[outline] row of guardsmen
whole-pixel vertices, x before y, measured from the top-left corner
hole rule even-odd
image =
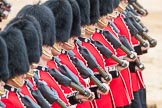
[[[148,49],[156,46],[157,42],[156,40],[148,35],[148,29],[141,21],[141,17],[146,16],[149,12],[140,5],[137,0],[57,0],[48,0],[43,3],[39,2],[33,5],[26,5],[17,13],[16,17],[12,19],[0,33],[0,92],[1,98],[0,104],[1,108],[146,108],[146,91],[142,73],[145,67],[143,63],[140,62],[141,55],[147,53]],[[5,1],[5,7],[2,12],[10,10],[10,4]]]

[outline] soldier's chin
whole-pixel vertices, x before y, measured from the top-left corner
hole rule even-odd
[[[34,75],[34,73],[32,72],[28,72],[26,75],[26,79],[32,78]]]
[[[6,89],[2,88],[0,90],[0,96],[4,95],[5,94],[5,90]]]
[[[25,79],[19,80],[18,80],[14,78],[14,79],[11,80],[14,82],[16,87],[19,88],[23,86],[24,85]]]
[[[63,45],[63,48],[66,50],[72,50],[74,47],[75,46],[67,42],[66,41]]]
[[[25,80],[22,81],[17,83],[18,88],[19,87],[22,87],[24,85],[25,81]]]

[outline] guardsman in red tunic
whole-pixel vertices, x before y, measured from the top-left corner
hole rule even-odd
[[[127,0],[130,5],[132,5],[134,11],[140,15],[141,16],[147,16],[148,14],[147,8],[146,10],[144,7],[137,1],[139,0]]]
[[[122,71],[121,72],[122,75],[124,79],[125,80],[129,95],[131,100],[135,97],[133,97],[132,82],[132,79],[131,74],[129,69],[128,68]],[[119,32],[114,30],[113,26],[107,26],[107,30],[108,28],[111,32],[112,33],[115,35],[121,40],[122,36],[126,36],[122,34],[121,33],[119,29]],[[110,15],[107,16],[111,19],[112,19],[112,22],[110,23],[115,23],[113,21],[115,20],[111,18],[115,18],[117,17],[117,13],[116,10],[114,12],[114,17],[112,14],[110,18]],[[120,1],[119,1],[115,3],[114,1],[114,9],[116,9],[118,6],[120,2]],[[118,54],[118,56],[123,56],[126,54],[123,53],[122,55],[123,50],[122,52],[119,50],[116,51],[121,54]],[[130,38],[127,34],[127,38],[125,38],[129,40],[125,40],[129,42],[130,42]],[[120,27],[121,30],[122,28],[122,30],[126,28],[125,25],[124,27]],[[120,22],[121,24],[123,20],[121,20],[118,24],[118,26]],[[125,57],[124,58],[127,60]]]
[[[1,63],[0,72],[0,96],[3,96],[5,93],[4,85],[6,84],[4,82],[7,78],[8,80],[9,75],[8,62],[8,55],[7,46],[4,40],[2,40],[4,39],[0,37],[0,65]],[[5,108],[5,104],[0,100],[0,108]]]
[[[69,68],[70,69],[72,70],[74,74],[78,76],[78,77],[82,83],[83,84],[85,85],[85,82],[83,81],[78,73],[78,72],[74,66],[71,62],[71,61],[65,53],[61,53],[63,54],[60,54],[57,56],[61,59],[61,63],[66,64]],[[71,32],[71,38],[67,41],[71,43],[71,41],[73,45],[74,43],[73,44],[74,40],[73,38],[80,35],[80,27],[76,20],[76,19],[79,20],[79,19],[75,17],[77,16],[77,17],[81,15],[75,15],[74,14],[76,14],[76,13],[79,14],[76,12],[76,7],[75,9],[75,13],[74,13],[74,10],[73,12],[73,20],[77,22],[73,22],[73,24]],[[67,44],[69,43],[66,43],[62,45],[61,44],[56,48],[56,45],[59,45],[57,44],[56,43],[54,47],[58,50],[53,50],[56,52],[57,51],[59,54],[61,51],[60,52],[61,46],[64,46],[62,47],[68,50],[73,48],[72,46],[72,48]],[[85,104],[85,102],[76,106],[79,108],[82,107],[91,107],[90,104],[89,106],[87,101]],[[87,5],[86,2],[85,5],[83,6]],[[86,1],[83,1],[81,2],[85,2]],[[83,8],[82,8],[80,9],[85,9]],[[66,33],[65,37],[67,35]],[[87,8],[86,11],[87,13]],[[73,6],[72,7],[73,9]],[[62,37],[63,39],[63,36]]]
[[[120,13],[120,15],[114,19],[114,22],[116,25],[120,30],[120,34],[125,35],[126,37],[133,46],[135,51],[137,52],[138,56],[140,56],[143,52],[147,52],[146,50],[150,47],[146,47],[144,48],[141,44],[140,46],[141,40],[139,41],[138,37],[136,40],[137,35],[135,34],[139,32],[137,31],[136,33],[136,27],[132,22],[132,24],[135,28],[133,30],[128,23],[128,20],[132,21],[130,19],[130,15],[133,18],[139,16],[135,16],[136,14],[133,16],[131,15],[135,12],[130,11],[130,7],[127,6],[124,1],[121,1],[123,5],[119,5],[118,10],[119,12],[122,12],[125,14]],[[142,76],[141,70],[137,67],[135,62],[130,62],[130,66],[129,66],[131,73],[133,89],[134,99],[132,102],[131,107],[146,107],[146,101],[145,96],[146,98],[144,91],[145,93],[145,88]],[[149,45],[157,46],[156,45],[156,40],[152,38],[153,39],[150,39],[152,42],[153,43]],[[141,25],[141,22],[137,22],[135,23],[140,23],[141,27],[142,27],[144,32],[146,32],[143,27],[145,26]],[[126,5],[127,7],[125,12],[122,11],[125,10],[125,7]],[[131,12],[132,14],[130,14]],[[138,20],[140,20],[139,18]],[[126,25],[125,23],[126,21]],[[129,27],[129,31],[128,29]],[[141,104],[142,102],[142,106]],[[128,24],[128,27],[127,26]],[[139,37],[139,34],[138,35]]]
[[[129,41],[129,43],[134,45],[134,43],[132,43],[132,38],[129,31],[127,26],[124,21],[124,16],[121,14],[120,14],[115,18],[114,19],[114,23],[118,28],[120,31],[120,35],[125,36]],[[132,69],[130,69],[131,74],[132,86],[133,92],[134,92],[138,90],[139,90],[139,81],[140,81],[138,77],[138,74],[136,72],[132,72]],[[132,65],[132,63],[129,64]],[[136,96],[133,97],[136,98]],[[121,6],[121,3],[120,4]]]
[[[119,107],[128,105],[130,102],[127,92],[126,88],[125,83],[122,78],[122,76],[120,76],[118,77],[113,79],[111,83],[110,84],[110,88],[112,88],[114,89],[111,89],[114,95],[113,95],[115,98],[115,102],[116,106],[117,106]],[[97,41],[101,41],[102,44],[102,42],[115,53],[113,50],[113,49],[108,43],[104,43],[106,42],[102,40],[105,40],[105,38],[101,38],[99,37],[104,36],[100,32],[96,32],[93,36],[92,34],[92,39],[93,39]],[[102,22],[102,18],[101,18],[98,23],[98,26],[101,26],[99,27],[103,28],[107,25],[103,23]],[[103,10],[101,6],[101,8],[100,10],[101,12],[100,14],[104,17],[105,14],[106,16],[108,12],[105,12],[103,7]],[[112,66],[111,61],[113,61],[112,59],[110,62],[110,59],[107,59],[106,66],[110,66],[108,67]],[[123,88],[118,91],[114,88],[113,87],[115,87],[115,85],[116,85],[119,87]],[[112,10],[110,6],[108,9],[109,13],[113,10],[113,8]],[[114,80],[117,79],[119,80],[115,80],[119,82],[118,85],[116,84],[118,83],[114,84],[116,83],[112,83],[116,81]],[[122,94],[120,93],[122,89],[123,93]],[[118,63],[113,62],[116,64]],[[103,6],[104,5],[100,5],[102,6]],[[106,18],[105,20],[107,21]],[[119,98],[120,96],[120,100]]]
[[[89,25],[92,26],[98,21],[100,15],[99,8],[99,1],[94,0],[90,0],[90,24],[86,24],[86,26],[84,29],[82,26],[82,37],[77,38],[81,41],[81,46],[85,47],[91,54],[95,59],[98,65],[104,70],[105,70],[105,63],[103,57],[97,49],[90,41],[89,37],[92,35],[91,32],[93,33],[93,31],[89,31],[90,29],[89,30]],[[101,91],[101,95],[100,98],[95,100],[94,102],[94,106],[96,104],[98,108],[107,107],[108,107],[112,108],[113,106],[113,101],[111,97],[111,93],[110,92],[108,93],[102,93]],[[107,83],[111,83],[109,81],[107,82],[108,81],[103,81],[104,78],[100,75],[97,69],[98,68],[91,68],[96,76],[100,76],[103,82]],[[90,82],[90,86],[94,86],[94,83]],[[85,60],[87,61],[85,62],[91,62],[89,61]],[[105,101],[103,102],[103,100],[107,100]],[[110,75],[107,73],[106,73],[106,74]],[[99,103],[101,103],[102,101],[102,104]]]
[[[4,102],[6,106],[6,108],[22,108],[27,107],[36,108],[40,108],[40,106],[36,103],[29,97],[21,93],[20,89],[23,85],[26,77],[26,74],[29,70],[29,63],[28,58],[27,51],[24,40],[22,34],[22,32],[14,27],[15,26],[10,26],[6,28],[5,28],[1,35],[5,41],[7,45],[8,50],[8,54],[9,64],[8,64],[10,75],[9,73],[9,77],[6,81],[5,90],[6,88],[6,95],[2,98],[2,102]]]
[[[126,87],[126,88],[128,92],[129,97],[132,101],[133,97],[132,85],[130,72],[128,68],[128,67],[120,71],[120,73],[124,80]],[[125,59],[127,55],[124,51],[119,48],[117,50],[116,48],[117,56],[123,59],[124,58]],[[112,28],[113,27],[107,26],[105,29],[112,33],[116,38],[117,36],[118,41],[119,39],[119,38],[117,34],[116,34]]]
[[[47,71],[46,67],[43,66],[46,66],[48,61],[52,59],[50,58],[48,53],[52,52],[49,50],[51,49],[50,46],[52,46],[55,38],[54,36],[55,32],[54,30],[55,26],[53,24],[54,20],[52,16],[53,16],[52,12],[49,9],[45,8],[42,4],[41,6],[37,5],[36,7],[35,5],[33,9],[32,6],[30,6],[27,8],[23,8],[19,13],[20,16],[24,14],[27,14],[32,15],[39,21],[42,28],[46,28],[47,29],[42,29],[43,37],[43,54],[40,59],[39,66],[40,64],[38,71],[39,69],[38,73],[39,79],[46,82],[49,87],[55,89],[57,92],[60,98],[67,104],[68,104],[68,102],[64,94],[64,93],[58,84],[55,80]],[[58,105],[54,103],[53,105],[52,103],[52,107],[57,107],[55,108],[59,107],[57,108],[61,107],[59,106]],[[46,12],[42,14],[48,13],[47,14],[47,15],[40,16],[42,15],[41,12],[44,11]],[[49,21],[44,20],[45,16],[46,18],[47,16]],[[32,7],[33,11],[28,11],[26,10],[31,9]],[[69,6],[66,1],[65,2],[66,6]],[[68,9],[69,10],[68,12],[72,11]],[[44,19],[43,20],[43,21],[40,20]],[[68,23],[70,23],[69,21]],[[38,13],[35,13],[36,12]],[[49,32],[46,32],[47,31]]]
[[[27,79],[24,84],[21,88],[21,93],[30,97],[34,102],[38,103],[41,107],[45,107],[50,108],[50,106],[49,104],[44,98],[38,89],[34,88],[34,85],[28,80],[33,77],[34,73],[33,72],[33,64],[38,63],[41,55],[40,50],[41,44],[40,46],[42,39],[41,41],[41,36],[43,35],[39,35],[39,34],[36,29],[33,23],[34,21],[36,25],[37,24],[40,24],[37,22],[36,24],[35,18],[31,16],[23,16],[21,17],[17,17],[10,21],[11,22],[7,25],[9,26],[11,25],[17,28],[17,29],[21,30],[22,33],[24,38],[27,50],[29,62],[30,64],[30,70],[27,74]],[[32,21],[32,22],[30,21],[31,19]],[[40,27],[39,28],[40,30]]]
[[[55,18],[52,13],[50,9],[43,4],[41,5],[37,4],[35,5],[28,5],[23,8],[18,14],[18,16],[26,15],[30,15],[36,18],[40,25],[43,39],[43,45],[42,49],[43,53],[38,64],[41,68],[42,66],[41,70],[40,67],[37,71],[37,74],[40,80],[44,82],[48,85],[49,88],[53,89],[58,92],[58,97],[65,103],[68,105],[69,104],[67,99],[64,93],[60,87],[60,86],[56,81],[48,72],[45,68],[47,65],[47,60],[48,62],[51,58],[46,54],[46,51],[50,51],[51,47],[54,43],[56,38],[55,35],[56,31],[55,30]],[[55,102],[52,103],[52,107],[60,108],[60,106]],[[29,11],[30,10],[32,11]],[[44,20],[45,19],[47,20]],[[31,80],[32,82],[32,79]]]
[[[91,9],[91,18],[93,21],[91,23],[95,22],[97,19],[98,21],[99,13],[95,14],[97,12],[99,12],[99,4],[98,2],[100,1],[90,1],[90,4],[92,8]],[[82,8],[81,1],[80,1],[78,0],[78,4],[79,2],[81,6],[80,5],[81,15],[82,13],[81,17],[82,15],[81,20],[82,20],[81,23],[82,27],[84,27],[84,25],[88,25],[89,23],[89,19],[90,15],[88,18],[88,8]],[[111,106],[112,108],[112,102],[110,96],[110,94],[106,96],[108,96],[109,97],[105,99],[109,99],[110,97],[110,100],[105,101],[106,104],[105,105],[102,101],[102,104],[99,104],[99,101],[97,104],[93,104],[98,106],[96,107],[104,107],[104,105],[107,107]],[[95,53],[98,54],[99,59],[97,59],[100,64],[102,64],[102,67],[104,67],[104,62],[102,61],[102,57],[97,50],[92,44],[86,43],[89,45],[95,50],[92,50],[97,52]],[[73,41],[74,43],[74,38],[77,36],[73,35],[72,36],[68,41],[69,44],[70,42],[72,46],[74,46],[73,43],[74,45]],[[81,58],[75,53],[79,53],[80,52],[75,52],[76,50],[75,51],[73,50],[75,54],[76,56],[74,57]],[[68,47],[63,47],[67,50],[68,50]],[[76,45],[74,48],[72,47],[71,49],[75,49]],[[89,50],[91,50],[91,49],[89,46]],[[98,94],[102,94],[101,92]],[[101,98],[103,99],[102,97],[104,97],[103,95]],[[98,99],[96,100],[100,100],[102,99]],[[109,103],[111,104],[107,104],[107,102]],[[86,3],[84,6],[87,5]],[[95,55],[95,56],[96,57],[98,55]],[[82,1],[82,2],[86,2],[84,1]],[[86,12],[87,16],[85,14]],[[67,46],[65,43],[64,46],[66,45]],[[83,58],[82,60],[84,61]],[[84,15],[83,13],[84,11]],[[65,54],[64,55],[65,57]]]
[[[77,52],[78,51],[74,49],[76,55]],[[79,58],[82,59],[81,55]],[[91,31],[86,31],[89,32]],[[121,82],[122,84],[122,79]],[[79,55],[78,53],[77,55]],[[124,87],[124,89],[125,89],[125,88]],[[125,94],[125,96],[126,96],[126,95]],[[117,98],[116,97],[116,99],[117,99]]]
[[[58,16],[60,17],[56,17],[56,21],[59,21],[56,24],[56,42],[53,47],[53,55],[58,56],[61,61],[60,64],[63,64],[67,66],[78,78],[81,84],[83,84],[85,88],[86,86],[86,85],[84,81],[81,77],[78,72],[74,66],[71,62],[70,59],[68,59],[66,55],[62,54],[61,55],[61,50],[64,44],[64,42],[67,42],[71,34],[76,36],[80,34],[77,33],[81,31],[77,31],[80,30],[80,22],[81,24],[80,17],[80,12],[79,7],[76,1],[74,0],[69,0],[69,2],[71,5],[72,10],[72,14],[71,16],[70,10],[66,9],[66,10],[61,9],[63,8],[57,8],[58,7],[62,6],[64,4],[67,8],[67,4],[63,3],[59,1],[52,2],[53,4],[57,4],[54,2],[58,2],[58,4],[56,5],[52,5],[51,7],[51,2],[45,2],[46,5],[49,6],[52,11],[54,15],[54,16]],[[89,102],[84,102],[80,104],[77,104],[76,108],[84,107],[91,108],[91,106]],[[51,66],[48,67],[52,68],[56,67],[54,62],[56,61],[51,60],[47,63]],[[89,98],[84,96],[83,96],[80,94],[82,98],[86,98],[82,100],[91,101],[87,99]],[[64,88],[64,91],[67,92],[67,89]],[[61,23],[64,25],[58,26]],[[57,11],[56,8],[59,9]],[[68,15],[65,14],[68,13]],[[83,2],[85,2],[84,0]],[[73,29],[70,29],[71,28]]]
[[[136,70],[139,67],[135,66],[135,63],[133,62],[131,62],[129,67],[130,67],[131,74],[132,80],[133,89],[134,99],[132,102],[132,106],[130,107],[146,107],[146,101],[145,103],[142,99],[144,95],[139,93],[142,92],[143,92],[145,87],[144,84],[141,71],[140,69]],[[135,37],[137,36],[133,36],[132,32],[129,33],[129,31],[133,31],[128,29],[129,28],[129,24],[128,27],[126,24],[128,23],[125,23],[124,19],[126,19],[129,17],[126,15],[130,13],[127,13],[124,15],[121,13],[120,14],[116,19],[115,17],[114,22],[116,25],[120,30],[121,35],[124,35],[128,38],[126,39],[130,39],[130,43],[133,45],[134,49],[137,53],[138,56],[142,55],[143,49],[144,51],[148,49],[149,47],[144,48],[144,47],[140,45],[139,40],[138,41]],[[123,5],[119,5],[119,7],[118,7],[120,11],[119,12],[123,12],[124,9],[125,11],[125,7],[123,6],[128,6],[124,4],[126,3],[123,3]],[[141,105],[143,102],[143,106]],[[125,12],[127,12],[126,10]]]
[[[18,29],[21,30],[22,33],[24,38],[27,49],[28,56],[30,65],[32,65],[33,62],[37,63],[39,60],[40,56],[39,52],[40,53],[39,49],[40,51],[38,44],[39,46],[38,38],[39,40],[38,35],[35,28],[32,23],[32,22],[26,20],[25,17],[20,17],[22,18],[15,18],[9,22],[7,26],[10,26],[12,23],[13,25],[11,25]],[[36,101],[32,95],[30,89],[28,88],[26,84],[24,84],[21,89],[21,93],[22,93],[29,96],[33,101],[37,102]],[[32,42],[33,41],[35,42]]]
[[[98,88],[95,94],[97,93],[97,94],[101,95],[100,99],[97,99],[100,97],[96,97],[96,100],[93,101],[93,106],[96,107],[100,108],[101,107],[109,107],[111,108],[113,106],[112,103],[110,93],[108,93],[109,89],[105,94],[103,93]],[[88,17],[87,18],[87,23],[84,23],[86,20],[84,21],[83,15],[81,18],[82,19],[81,23],[82,22],[81,26],[82,24],[82,28],[84,25],[88,25],[88,21],[89,23],[88,19],[90,18],[90,23],[92,24],[98,20],[100,14],[99,13],[99,1],[95,0],[90,0],[90,16]],[[98,56],[99,58],[97,60],[102,66],[103,67],[104,67],[104,63],[102,59],[102,57],[97,50],[92,44],[86,43],[92,47],[90,48],[89,46],[89,50],[95,49],[92,51],[97,51],[96,52],[96,53],[94,52],[92,53],[95,53],[95,58],[96,57]],[[71,31],[74,33],[70,35],[73,37],[70,38],[68,42],[73,44],[71,45],[74,46],[74,43],[71,42],[74,42],[74,37],[78,36],[80,35],[74,35],[77,34],[73,31],[75,30]],[[92,80],[89,85],[90,85],[90,89],[94,88],[95,86],[93,82],[92,84]],[[101,100],[104,100],[104,96],[105,97],[106,97],[105,99],[108,100],[104,102]],[[87,8],[85,13],[87,13],[87,9],[88,10]],[[73,47],[72,47],[71,50],[75,48]],[[93,71],[95,72],[96,70],[94,69]],[[99,103],[102,101],[102,104]],[[75,31],[77,31],[76,29]],[[105,95],[106,94],[108,95]]]

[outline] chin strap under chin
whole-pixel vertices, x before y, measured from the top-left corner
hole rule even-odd
[[[85,33],[92,35],[92,34],[96,31],[87,26],[85,29]]]
[[[42,49],[42,53],[46,56],[50,58],[54,57],[53,56],[53,55],[49,53],[43,48]]]
[[[73,47],[73,45],[67,42],[64,43],[64,44],[70,47]]]
[[[125,10],[127,5],[129,4],[125,3],[124,5],[120,4],[119,3],[119,8],[122,9],[123,12]]]
[[[102,28],[107,26],[106,22],[105,24],[101,19],[99,19],[97,24],[99,27],[103,27]]]
[[[5,90],[3,89],[4,90],[0,90],[0,96],[1,96],[5,94]]]
[[[16,78],[13,78],[11,79],[17,86],[22,87],[24,83],[19,82]]]

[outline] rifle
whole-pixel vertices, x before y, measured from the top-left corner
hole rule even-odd
[[[26,108],[41,108],[38,104],[33,101],[30,97],[21,93],[20,89],[16,88],[13,88],[13,87],[9,85],[5,85],[4,88],[10,91],[12,91],[16,94],[18,94],[18,96],[20,99],[20,100]]]
[[[137,23],[138,22],[142,27],[143,31],[148,32],[149,31],[147,27],[143,25],[143,24],[139,18],[136,16],[138,16],[130,6],[129,4],[126,8],[126,9],[123,13],[126,17],[129,16],[129,17],[133,17]]]
[[[129,15],[133,17],[137,22],[138,22],[142,21],[131,11],[130,10],[127,6],[125,11],[123,11],[123,13],[125,16]]]
[[[5,108],[6,106],[1,100],[0,102],[0,106],[1,108]]]
[[[33,97],[35,98],[38,103],[41,107],[42,108],[50,108],[51,107],[49,103],[45,100],[39,89],[35,90],[33,89],[33,85],[31,84],[32,83],[27,80],[25,82],[25,83],[29,88]]]
[[[143,47],[148,47],[149,46],[145,40],[139,35],[139,30],[132,24],[131,20],[127,17],[128,18],[124,18],[125,21],[129,29],[132,36],[136,36],[135,37],[140,43]]]
[[[114,36],[108,31],[103,31],[103,33],[106,38],[109,42],[111,42],[115,49],[120,48],[128,55],[129,55],[130,58],[134,58],[136,56],[134,55],[132,56],[133,53],[125,46],[119,41],[117,40],[115,36]],[[140,63],[139,59],[136,58],[135,61],[138,67],[142,70],[145,68],[143,64],[141,63]],[[118,44],[117,46],[115,45]]]
[[[105,46],[98,41],[95,41],[91,39],[91,44],[92,42],[95,46],[100,52],[103,56],[107,58],[111,58],[117,62],[118,64],[119,62],[119,65],[125,68],[126,66],[127,68],[127,63],[125,63],[125,62],[121,60],[115,55]]]
[[[120,39],[124,46],[125,46],[131,51],[133,51],[133,49],[126,38],[127,37],[121,36],[119,36]],[[135,61],[136,65],[140,68],[138,69],[144,70],[145,68],[144,64],[140,62],[141,61],[137,58]]]
[[[147,8],[146,10],[137,0],[136,4],[141,8],[145,10],[146,14],[147,16],[148,14]]]
[[[70,75],[66,74],[68,75],[66,76],[62,74],[63,73],[66,71],[67,73],[67,69],[65,69],[65,67],[61,68],[60,69],[60,70],[62,73],[60,73],[60,72],[55,69],[48,70],[50,71],[49,72],[53,78],[54,77],[56,80],[57,82],[58,80],[58,83],[64,86],[68,86],[73,88],[78,91],[83,95],[87,97],[91,97],[89,98],[91,101],[92,97],[91,93],[83,88],[84,87],[80,85],[82,84],[77,83],[80,81],[76,81],[75,77],[76,78],[73,74],[72,78],[73,77],[75,78],[71,79],[68,77]],[[68,72],[69,74],[70,70],[68,70]],[[75,80],[74,82],[72,81]]]
[[[99,65],[96,61],[94,57],[93,55],[92,57],[92,55],[85,47],[81,46],[81,42],[78,38],[78,40],[75,40],[75,43],[78,47],[80,53],[87,62],[88,63],[88,67],[91,69],[96,68],[104,79],[107,81],[110,81],[111,80],[110,76],[107,74],[108,73],[104,71]]]
[[[137,10],[138,13],[144,16],[148,14],[148,12],[146,11],[138,5],[140,3],[136,3],[138,2],[133,0],[128,0],[129,4],[131,4],[135,10]]]
[[[19,95],[23,104],[24,104],[26,108],[42,108],[37,104],[32,100],[32,99],[27,96],[26,96],[19,92],[17,92]]]
[[[140,8],[144,10],[146,14],[144,15],[148,15],[148,11],[137,1],[134,3]]]
[[[131,45],[128,41],[126,37],[124,36],[119,36],[119,38],[122,44],[131,51],[134,51],[133,47]]]
[[[150,47],[155,47],[157,45],[157,41],[148,35],[147,34],[143,29],[141,25],[138,23],[132,18],[131,18],[134,25],[138,30],[140,35],[143,36],[147,41],[148,39],[148,41],[150,45]]]
[[[59,98],[57,93],[54,89],[50,89],[44,81],[39,80],[39,78],[37,72],[35,72],[34,77],[33,77],[36,83],[37,87],[40,91],[45,99],[51,104],[53,104],[55,102],[62,108],[68,108],[64,102]]]
[[[80,60],[74,57],[74,53],[72,51],[68,51],[68,53],[67,53],[70,58],[72,61],[72,62],[75,66],[79,72],[82,77],[86,79],[86,78],[90,78],[97,86],[103,93],[106,93],[107,92],[107,88],[102,84],[100,80],[97,79],[94,75],[92,70],[85,66],[83,62]]]
[[[130,4],[128,4],[126,8],[126,10],[131,11],[135,16],[139,16],[137,12],[134,10]]]
[[[119,48],[123,50],[128,56],[130,59],[135,59],[136,57],[136,55],[134,54],[125,47],[117,38],[118,37],[112,36],[114,35],[109,32],[110,31],[105,31],[105,29],[103,32],[103,36],[112,44],[115,49]]]

